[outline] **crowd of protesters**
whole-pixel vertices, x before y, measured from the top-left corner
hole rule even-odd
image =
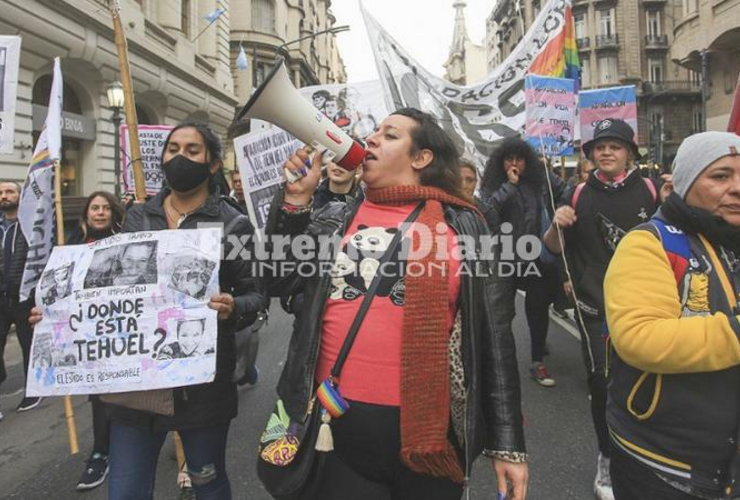
[[[216,375],[211,383],[172,389],[91,396],[94,442],[77,489],[92,489],[108,478],[109,499],[152,499],[159,452],[169,431],[178,433],[196,499],[230,499],[232,494],[225,463],[229,424],[237,415],[237,387],[257,385],[257,331],[265,320],[269,296],[279,297],[285,310],[296,317],[277,391],[288,419],[301,423],[317,404],[317,388],[328,390],[350,409],[327,419],[334,443],[308,499],[377,499],[461,499],[477,456],[488,456],[498,481],[499,498],[522,500],[527,496],[528,470],[519,375],[513,329],[517,292],[522,290],[530,343],[529,378],[550,391],[557,383],[545,365],[551,305],[560,311],[569,300],[579,333],[598,451],[594,493],[599,500],[738,498],[740,395],[740,136],[712,131],[687,138],[679,149],[671,175],[658,182],[641,176],[633,129],[619,119],[598,122],[593,139],[584,143],[574,176],[564,179],[518,135],[500,140],[484,167],[460,158],[454,143],[430,115],[410,107],[392,112],[366,140],[366,159],[356,172],[323,160],[322,153],[299,149],[282,167],[302,174],[296,182],[282,184],[273,201],[264,233],[279,238],[338,236],[331,255],[314,255],[314,274],[283,266],[257,277],[251,262],[240,258],[221,261],[218,292],[207,304],[218,313]],[[254,234],[238,172],[225,182],[220,139],[203,124],[185,123],[173,128],[165,143],[161,163],[167,186],[149,200],[124,205],[102,190],[91,194],[66,244],[92,243],[119,232],[196,229],[199,223],[222,223],[229,234],[241,237]],[[34,325],[42,319],[43,309],[19,301],[18,290],[27,248],[17,222],[19,184],[0,181],[0,384],[6,377],[2,356],[10,325],[15,325],[26,373]],[[502,236],[539,242],[537,256],[510,254],[498,245],[491,256],[480,246],[487,237]],[[505,275],[496,270],[501,261],[534,263],[534,273]],[[35,409],[42,399],[24,397],[16,411]],[[330,271],[317,264],[328,258]],[[476,248],[462,248],[466,237]],[[288,262],[300,259],[288,251]]]

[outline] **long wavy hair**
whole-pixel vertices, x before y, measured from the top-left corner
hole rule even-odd
[[[118,201],[114,195],[106,191],[96,191],[88,196],[81,215],[79,223],[80,227],[85,238],[88,236],[88,228],[87,219],[90,206],[93,200],[97,197],[103,198],[107,201],[111,208],[111,229],[112,233],[120,233],[125,215],[125,211],[123,205]]]
[[[460,169],[459,154],[453,141],[439,125],[436,119],[431,115],[414,108],[402,108],[390,114],[408,117],[416,122],[416,126],[410,132],[412,143],[412,155],[423,149],[428,149],[433,152],[433,161],[419,172],[421,185],[436,187],[449,194],[465,200],[467,196],[463,193]]]
[[[503,139],[493,152],[487,162],[485,168],[481,183],[481,191],[492,192],[501,187],[508,179],[504,166],[504,159],[511,155],[523,158],[525,163],[525,168],[520,178],[522,182],[540,185],[545,180],[544,175],[545,169],[543,168],[537,155],[533,148],[519,136],[517,135]]]

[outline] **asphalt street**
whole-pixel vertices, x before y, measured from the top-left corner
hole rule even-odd
[[[550,354],[545,363],[558,384],[553,388],[542,388],[529,378],[529,338],[523,314],[523,304],[519,296],[515,328],[526,418],[526,433],[530,462],[530,484],[528,498],[532,500],[591,500],[597,452],[590,414],[579,342],[561,321],[551,321],[548,342]],[[46,398],[37,409],[21,414],[13,411],[21,398],[22,379],[19,347],[13,336],[7,341],[6,360],[9,365],[9,379],[0,389],[0,408],[6,417],[0,422],[0,498],[32,500],[60,499],[101,500],[106,498],[106,484],[90,492],[78,493],[75,487],[92,444],[91,413],[86,397],[73,397],[81,452],[73,457],[69,453],[62,398]],[[257,443],[276,398],[274,388],[281,370],[293,320],[274,301],[269,324],[261,332],[261,343],[258,364],[261,371],[258,387],[241,391],[239,415],[231,424],[227,457],[229,474],[234,499],[265,500],[271,499],[257,479],[255,470]],[[167,440],[159,461],[155,499],[178,499],[180,494],[176,484],[177,469],[171,439]],[[488,460],[482,458],[477,461],[470,487],[470,499],[495,499],[496,479]]]

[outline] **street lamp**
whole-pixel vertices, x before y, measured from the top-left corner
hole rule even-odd
[[[120,159],[120,125],[122,121],[121,111],[124,105],[124,93],[122,85],[119,81],[114,81],[108,87],[106,91],[107,95],[108,104],[113,113],[111,119],[114,125],[114,190],[116,198],[119,199],[121,194],[120,187],[121,180]]]
[[[280,51],[288,45],[309,39],[315,38],[319,35],[327,33],[336,34],[341,32],[350,31],[350,25],[340,25],[324,30],[313,33],[284,43],[279,46],[276,52],[276,56],[279,56]]]

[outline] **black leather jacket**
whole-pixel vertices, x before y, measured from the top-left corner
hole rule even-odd
[[[234,296],[235,309],[230,319],[218,322],[216,374],[214,382],[173,389],[175,415],[164,416],[111,404],[108,411],[111,418],[141,427],[157,430],[167,430],[207,426],[228,422],[236,416],[238,402],[235,384],[232,380],[235,364],[235,343],[234,332],[254,322],[259,312],[265,308],[266,300],[259,280],[252,275],[251,262],[239,259],[221,260],[219,282],[221,290]],[[224,241],[224,259],[231,254],[232,240],[226,237],[233,235],[239,237],[253,234],[254,230],[247,217],[240,212],[232,200],[212,192],[204,205],[186,218],[181,225],[180,229],[197,229],[199,223],[223,223],[225,228]],[[122,232],[151,231],[168,229],[163,202],[170,189],[165,188],[157,195],[143,205],[134,205],[127,213]]]
[[[474,277],[462,273],[459,302],[462,313],[463,340],[462,353],[466,388],[468,392],[464,426],[465,438],[463,444],[467,476],[474,459],[485,449],[496,451],[525,451],[519,381],[514,340],[511,333],[493,331],[493,310],[490,298],[494,279],[490,274],[488,261],[468,262],[473,269],[477,263],[482,272]],[[327,271],[311,277],[302,277],[294,272],[265,278],[268,294],[278,296],[304,292],[305,302],[295,324],[286,361],[278,386],[278,392],[289,415],[295,420],[302,420],[307,412],[310,399],[316,387],[314,376],[318,357],[324,307],[329,295],[331,277]],[[342,235],[362,202],[356,200],[348,205],[343,203],[332,203],[311,214],[286,214],[280,209],[283,192],[277,192],[266,228],[269,235]],[[457,234],[471,236],[478,242],[478,236],[490,234],[484,221],[471,211],[444,205],[445,219]]]

